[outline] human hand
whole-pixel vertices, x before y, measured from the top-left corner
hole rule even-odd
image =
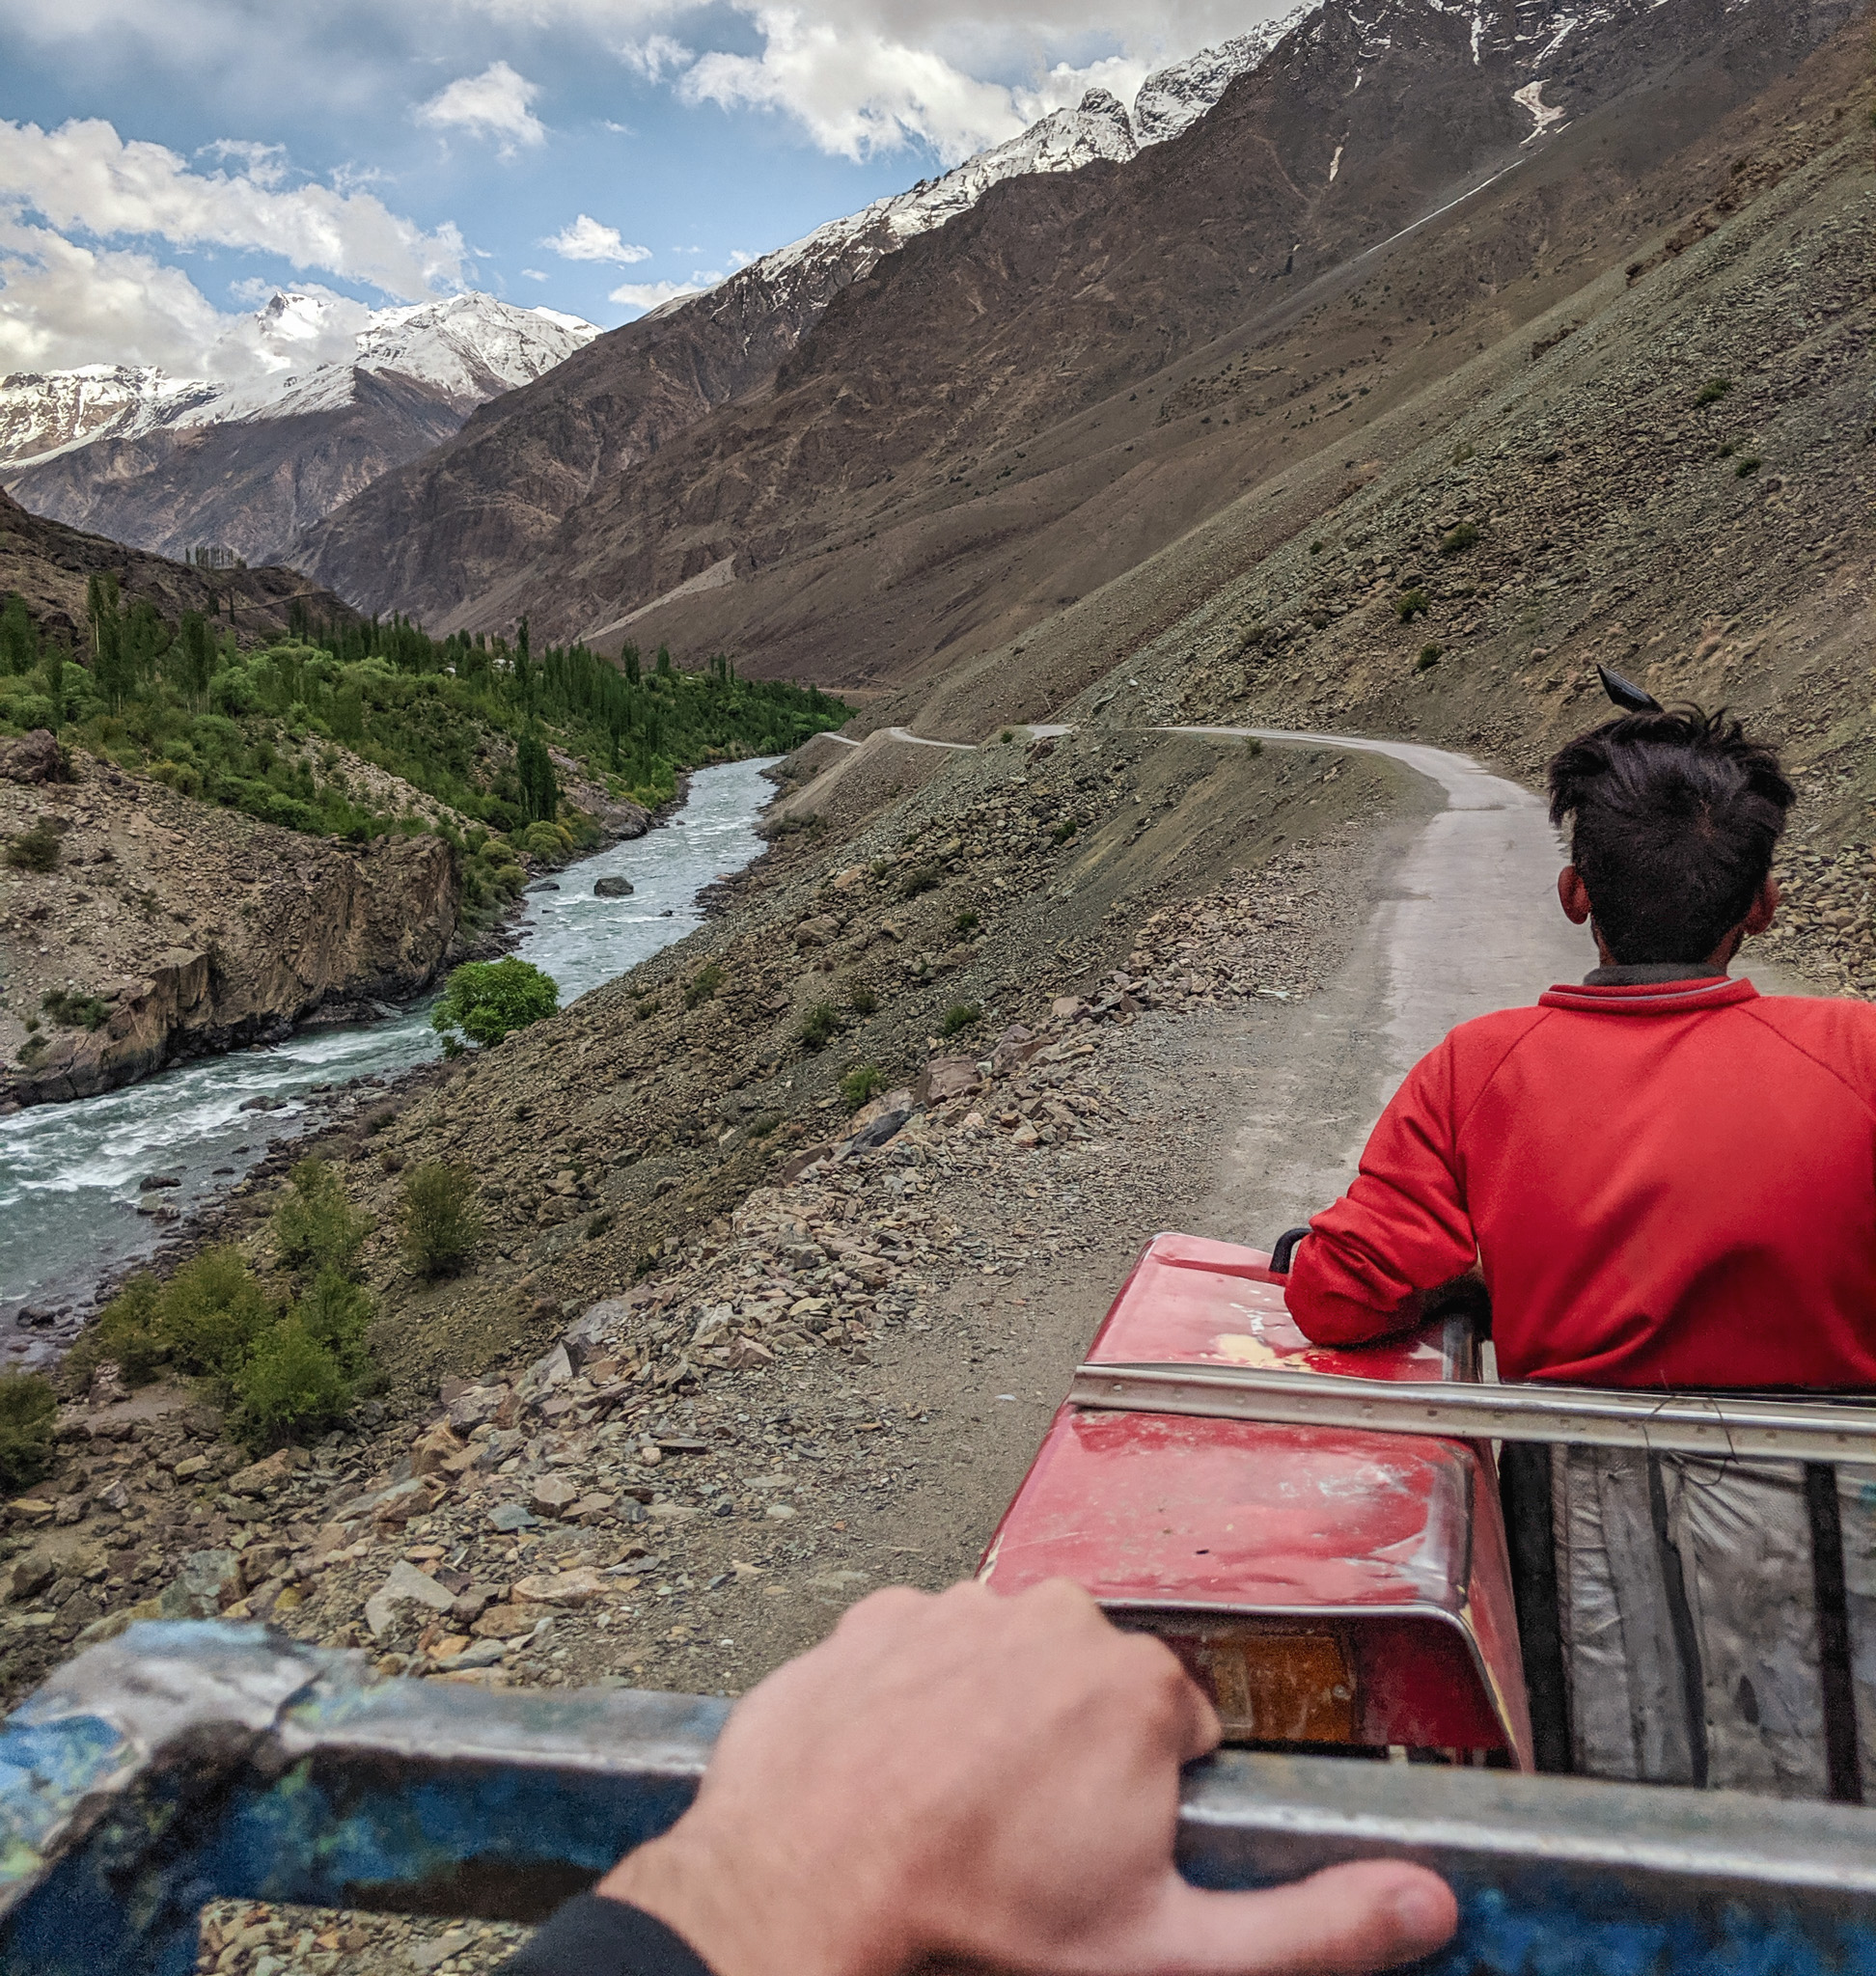
[[[878,1593],[850,1609],[827,1640],[764,1680],[731,1715],[693,1807],[669,1833],[625,1856],[596,1890],[645,1908],[684,1936],[720,1976],[888,1976],[934,1955],[1058,1976],[1261,1976],[1261,1971],[1357,1972],[1390,1966],[1439,1947],[1457,1925],[1452,1894],[1430,1871],[1392,1860],[1340,1865],[1281,1889],[1225,1894],[1193,1889],[1173,1868],[1180,1765],[1213,1749],[1220,1734],[1214,1710],[1160,1642],[1113,1629],[1087,1594],[1060,1579],[1007,1598],[970,1582],[934,1596],[903,1588]]]

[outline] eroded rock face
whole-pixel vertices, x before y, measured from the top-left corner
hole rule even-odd
[[[61,861],[46,874],[0,868],[0,931],[23,934],[9,945],[17,988],[0,1027],[0,1111],[93,1095],[135,1081],[174,1061],[283,1036],[327,1002],[405,995],[425,986],[442,965],[456,924],[460,883],[450,846],[435,837],[398,837],[362,847],[310,838],[177,796],[75,755],[74,781],[14,788],[0,781],[0,832],[13,832],[42,813],[61,827]],[[96,999],[91,1027],[49,1021],[29,1039],[17,1011],[37,1007],[49,989]]]
[[[24,785],[63,780],[66,773],[64,758],[54,735],[48,729],[37,728],[14,740],[0,739],[0,777]]]

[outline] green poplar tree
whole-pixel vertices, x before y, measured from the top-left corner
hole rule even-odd
[[[10,592],[0,616],[0,672],[15,674],[30,674],[40,663],[40,644],[38,630],[23,599],[17,592]]]
[[[530,821],[550,821],[556,816],[559,804],[559,790],[551,757],[538,728],[531,726],[522,735],[517,748],[516,770],[525,811]]]

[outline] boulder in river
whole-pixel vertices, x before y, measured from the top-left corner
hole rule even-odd
[[[635,889],[629,881],[621,876],[604,876],[595,881],[593,894],[597,897],[620,897],[632,895]]]

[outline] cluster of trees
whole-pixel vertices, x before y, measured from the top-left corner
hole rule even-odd
[[[456,633],[438,641],[402,617],[315,626],[296,603],[288,639],[243,654],[233,633],[194,612],[170,624],[146,598],[124,605],[113,575],[91,578],[83,664],[41,636],[16,594],[0,606],[0,729],[46,726],[124,765],[147,769],[184,793],[234,807],[287,828],[365,838],[392,829],[427,829],[419,818],[387,814],[361,777],[344,774],[338,745],[475,821],[482,836],[512,836],[537,856],[572,848],[553,751],[577,759],[614,793],[653,805],[670,798],[679,771],[717,760],[784,751],[846,718],[847,708],[815,689],[742,679],[722,656],[696,672],[680,672],[661,649],[648,668],[630,647],[617,665],[577,645],[536,652],[524,618],[513,641]]]

